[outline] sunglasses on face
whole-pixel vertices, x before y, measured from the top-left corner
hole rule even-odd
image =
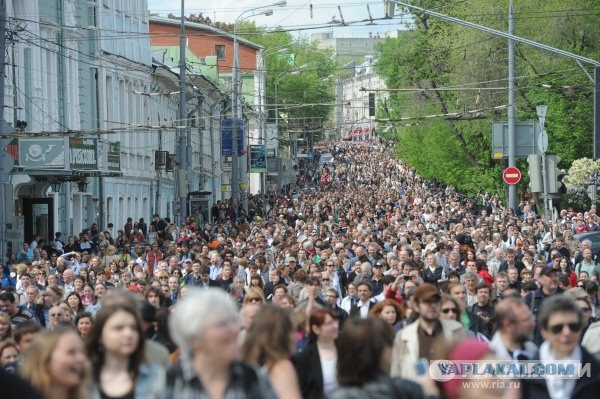
[[[577,322],[572,322],[574,323],[562,323],[554,325],[549,327],[549,330],[554,334],[558,334],[562,332],[565,326],[567,326],[571,332],[578,332],[581,330],[582,326],[581,324]]]
[[[451,308],[447,308],[441,309],[442,313],[446,314],[451,313],[458,314],[457,308],[453,308],[455,307]]]
[[[248,302],[252,303],[257,302],[262,302],[261,298],[255,297],[254,298],[250,298],[249,297]]]

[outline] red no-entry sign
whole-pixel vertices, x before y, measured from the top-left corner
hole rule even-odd
[[[507,184],[512,185],[517,184],[521,179],[521,173],[519,169],[515,167],[510,167],[506,169],[505,169],[503,173],[503,179]]]

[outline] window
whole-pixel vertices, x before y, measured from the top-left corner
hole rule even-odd
[[[225,60],[225,45],[215,45],[215,50],[218,60]]]

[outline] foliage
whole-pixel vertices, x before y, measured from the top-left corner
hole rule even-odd
[[[398,155],[414,166],[421,175],[470,191],[484,190],[502,193],[501,172],[503,166],[491,156],[491,123],[507,121],[507,109],[492,109],[507,104],[507,40],[415,12],[408,32],[396,39],[388,39],[380,48],[377,69],[389,88],[415,87],[428,90],[419,93],[391,92],[385,107],[379,106],[377,117],[395,119],[409,116],[416,117],[435,114],[460,113],[464,116],[456,120],[444,117],[419,119],[407,127],[396,122],[388,135],[398,142]],[[592,83],[573,60],[518,43],[515,47],[516,61],[516,120],[536,120],[536,105],[547,104],[546,129],[549,136],[549,150],[562,158],[561,168],[567,168],[577,159],[591,156],[593,106],[592,99]],[[515,5],[517,35],[594,59],[600,59],[600,26],[597,22],[600,12],[597,2],[590,0],[573,0],[567,3],[560,0],[519,0]],[[412,0],[414,5],[506,32],[508,0],[491,1],[487,0]],[[524,179],[518,188],[523,192],[527,183]],[[462,88],[462,90],[435,90],[442,88]]]
[[[578,211],[586,211],[590,209],[591,204],[591,200],[587,193],[585,189],[577,187],[571,187],[563,197],[561,203],[561,209],[566,209],[571,207]]]
[[[315,141],[319,140],[323,125],[332,111],[335,98],[333,87],[336,79],[329,77],[335,74],[338,65],[332,51],[317,49],[317,42],[310,43],[306,37],[295,38],[290,34],[286,32],[265,33],[263,29],[255,26],[253,22],[242,22],[238,27],[238,31],[241,36],[249,40],[264,46],[265,64],[267,73],[266,88],[267,102],[269,110],[269,117],[274,123],[276,107],[279,112],[280,133],[287,138],[286,129],[297,131],[304,130],[308,126],[315,126],[314,132],[311,128],[311,139]]]
[[[187,21],[209,25],[232,33],[235,32],[240,37],[263,46],[265,65],[257,67],[266,70],[266,102],[270,120],[275,121],[275,106],[277,102],[280,115],[280,133],[285,131],[288,126],[302,128],[313,125],[318,128],[311,132],[312,142],[320,139],[324,123],[332,111],[335,98],[334,89],[335,79],[326,79],[330,76],[334,75],[338,66],[332,51],[318,49],[316,42],[311,43],[305,38],[295,39],[291,34],[279,29],[269,32],[251,21],[243,20],[236,25],[214,21],[201,13],[186,16]],[[302,67],[300,75],[291,75],[299,67]],[[168,17],[172,19],[181,19],[171,13]],[[287,138],[287,133],[281,135]],[[277,80],[277,91],[275,86]]]
[[[575,186],[582,187],[587,184],[588,180],[594,173],[599,174],[600,172],[600,160],[595,160],[587,158],[581,158],[574,161],[569,169],[567,174],[563,180],[564,183],[569,186]]]
[[[198,14],[190,14],[189,16],[185,16],[186,21],[196,23],[207,25],[229,32],[233,32],[234,28],[234,24],[230,23],[226,23],[217,21],[212,21],[210,17],[203,15],[203,12]],[[171,19],[181,20],[180,16],[177,16],[171,13],[167,17]]]

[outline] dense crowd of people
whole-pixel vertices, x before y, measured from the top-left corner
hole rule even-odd
[[[546,224],[533,200],[521,202],[517,210],[506,208],[497,196],[482,193],[470,199],[451,188],[421,179],[409,166],[393,157],[393,145],[378,139],[361,143],[329,142],[320,151],[333,154],[333,162],[321,164],[317,160],[299,174],[298,185],[264,197],[250,197],[250,212],[243,212],[231,200],[220,201],[204,213],[197,212],[178,225],[155,213],[151,221],[127,219],[120,230],[109,224],[104,230],[95,224],[76,236],[35,237],[10,256],[0,271],[0,387],[9,397],[36,398],[423,398],[592,398],[600,389],[600,311],[598,289],[600,270],[591,241],[574,238],[574,233],[599,230],[595,206],[586,211],[562,209],[556,222]],[[590,364],[592,374],[576,379],[512,379],[489,385],[466,385],[460,378],[443,382],[430,378],[430,361],[453,361],[569,361]]]

